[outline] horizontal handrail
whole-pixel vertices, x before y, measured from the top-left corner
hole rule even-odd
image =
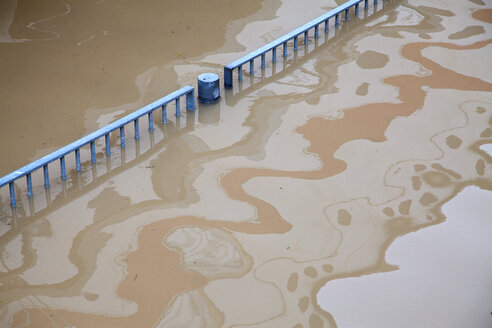
[[[339,26],[339,14],[345,11],[345,20],[348,21],[349,17],[349,11],[351,7],[355,6],[355,15],[358,15],[359,3],[364,2],[364,10],[368,9],[368,0],[351,0],[331,10],[319,17],[311,21],[258,49],[240,58],[224,67],[224,86],[230,89],[233,85],[232,73],[234,69],[238,68],[238,80],[242,80],[242,66],[248,62],[250,63],[250,73],[254,74],[254,59],[261,57],[261,68],[265,70],[265,54],[272,50],[272,62],[276,62],[276,48],[283,45],[283,57],[287,57],[287,42],[294,39],[294,50],[297,51],[298,45],[297,39],[299,35],[304,34],[304,43],[307,44],[308,38],[308,31],[313,28],[315,29],[314,36],[317,40],[319,33],[319,27],[323,22],[325,25],[325,33],[328,32],[328,24],[330,18],[335,17],[335,26]],[[373,0],[376,6],[379,0]]]
[[[195,110],[194,88],[191,86],[186,86],[146,106],[108,125],[79,139],[74,142],[51,153],[1,178],[0,179],[0,188],[9,183],[10,189],[11,206],[15,207],[15,192],[14,181],[27,175],[28,196],[32,198],[32,187],[31,172],[44,167],[45,188],[49,188],[49,175],[47,165],[59,159],[61,168],[61,176],[64,181],[66,179],[65,162],[65,156],[75,151],[76,161],[76,169],[80,172],[80,148],[88,144],[91,144],[91,159],[93,163],[96,161],[95,150],[95,142],[104,136],[106,143],[106,154],[110,156],[110,150],[109,137],[111,132],[120,129],[121,148],[125,148],[124,126],[134,121],[135,139],[139,139],[138,119],[148,114],[149,124],[149,130],[153,132],[153,121],[152,112],[161,107],[162,107],[162,123],[167,123],[166,105],[172,101],[176,101],[176,116],[180,117],[180,97],[186,95],[186,108],[191,111]]]

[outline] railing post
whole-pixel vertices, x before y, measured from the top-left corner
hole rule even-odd
[[[175,99],[176,115],[176,117],[180,117],[180,99],[179,97]]]
[[[153,132],[153,112],[149,112],[148,115],[148,119],[149,131],[152,132]]]
[[[10,202],[12,207],[16,207],[16,203],[15,190],[14,182],[13,181],[9,183],[10,197]]]
[[[125,148],[125,133],[124,126],[121,126],[120,129],[120,140],[121,148]]]
[[[167,124],[167,104],[163,104],[162,107],[162,122],[163,124]]]
[[[345,21],[349,21],[349,9],[351,8],[347,8],[345,11]]]
[[[106,155],[110,156],[109,155],[111,154],[110,141],[110,135],[109,133],[105,135],[105,141],[106,151]]]
[[[134,120],[134,127],[135,139],[138,140],[139,140],[139,122],[138,118]]]
[[[297,51],[298,49],[298,36],[295,36],[294,39],[294,51]]]
[[[368,10],[368,0],[364,0],[364,9],[367,10]]]
[[[264,70],[265,68],[265,54],[262,54],[261,57],[261,69]]]
[[[325,23],[324,28],[324,32],[327,33],[329,32],[329,19],[328,19],[323,23]]]
[[[287,42],[284,42],[283,45],[283,57],[287,57]]]
[[[304,45],[307,45],[308,43],[308,31],[305,31],[304,34]]]
[[[233,84],[232,79],[232,69],[230,69],[226,67],[224,67],[224,86],[227,88],[232,88]]]
[[[65,160],[65,156],[61,156],[63,157],[60,157],[60,161],[61,175],[62,180],[66,180],[66,171]]]
[[[272,50],[272,62],[275,63],[276,63],[276,48],[275,46]]]
[[[319,35],[319,25],[316,25],[315,28],[314,38],[317,39],[318,39]]]
[[[91,157],[91,161],[92,163],[96,163],[96,157],[95,146],[95,142],[93,141],[91,142],[90,143]]]
[[[249,61],[250,67],[250,75],[253,76],[254,74],[254,59],[253,59]]]
[[[378,4],[378,0],[374,0],[374,5],[376,6]]]
[[[27,173],[26,178],[28,193],[28,198],[32,198],[33,196],[32,184],[32,180],[31,173]]]
[[[44,180],[44,184],[46,189],[50,188],[49,177],[49,175],[48,164],[47,164],[43,166]]]
[[[76,149],[75,151],[76,165],[76,171],[80,172],[81,170],[81,166],[80,153],[80,149]]]
[[[335,17],[335,26],[339,26],[339,14],[336,14]]]
[[[356,3],[355,5],[354,12],[355,16],[358,16],[359,12],[359,3]]]
[[[238,80],[241,81],[242,81],[242,66],[241,64],[238,68]]]
[[[186,108],[191,111],[195,111],[195,92],[193,88],[192,90],[187,93],[186,96]]]

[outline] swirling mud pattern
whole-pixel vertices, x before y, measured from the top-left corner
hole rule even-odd
[[[317,303],[319,289],[332,280],[398,270],[384,260],[386,251],[396,238],[446,221],[440,208],[470,184],[492,192],[492,156],[480,147],[492,143],[492,75],[487,67],[492,51],[491,10],[476,2],[413,1],[387,1],[378,13],[354,27],[350,21],[330,44],[276,79],[236,101],[234,109],[220,103],[222,119],[171,139],[164,148],[138,167],[131,168],[107,182],[52,211],[30,219],[5,232],[0,240],[0,323],[8,327],[337,327],[337,318]],[[125,188],[122,182],[132,180],[135,185]]]

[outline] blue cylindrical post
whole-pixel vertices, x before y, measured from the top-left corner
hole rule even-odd
[[[253,77],[254,73],[254,59],[253,59],[249,61],[250,65],[250,75],[252,75]],[[200,94],[200,91],[199,92]]]
[[[194,88],[186,94],[186,106],[187,110],[191,111],[195,111],[195,95]]]
[[[241,81],[242,81],[242,66],[239,66],[238,69],[238,80]]]
[[[275,46],[272,50],[272,62],[275,63],[276,63],[276,48]]]
[[[10,196],[11,205],[12,207],[16,207],[15,189],[14,182],[10,182],[9,184]]]
[[[339,14],[336,14],[335,17],[335,26],[339,26]]]
[[[179,97],[175,99],[176,117],[180,117],[180,99]]]
[[[148,118],[149,130],[151,133],[153,130],[153,112],[149,112],[148,114]]]
[[[364,9],[367,10],[368,8],[368,0],[364,0]]]
[[[308,31],[305,31],[304,34],[304,44],[307,45],[308,43]]]
[[[285,41],[283,44],[283,57],[287,57],[287,44]]]
[[[297,51],[298,49],[298,38],[296,35],[294,38],[294,51]]]
[[[349,21],[349,9],[351,8],[347,8],[345,11],[345,21]]]
[[[355,16],[358,16],[359,10],[359,3],[355,4],[355,7],[354,12]]]
[[[264,70],[265,68],[265,54],[262,54],[261,57],[261,69]]]
[[[199,102],[204,103],[217,103],[220,99],[220,86],[219,75],[212,73],[205,73],[198,76],[198,98]],[[250,62],[250,70],[252,65],[253,59]],[[254,67],[253,70],[254,73]]]
[[[317,39],[318,39],[319,35],[319,25],[316,25],[315,28],[314,38]]]

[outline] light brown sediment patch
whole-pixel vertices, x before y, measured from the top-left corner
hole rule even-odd
[[[484,175],[485,171],[485,161],[482,159],[480,159],[476,162],[475,167],[477,174],[481,176]]]
[[[417,164],[413,166],[415,167],[414,168],[415,172],[419,172],[426,169],[426,166],[423,164]]]
[[[298,323],[293,326],[291,327],[294,328],[303,328],[303,325],[299,323]]]
[[[492,137],[492,129],[490,128],[486,128],[480,135],[481,138],[488,138]]]
[[[395,213],[394,214],[394,210],[390,207],[385,207],[383,210],[383,212],[386,216],[393,217]]]
[[[430,166],[435,169],[446,173],[450,175],[454,178],[457,179],[461,179],[461,174],[458,173],[450,169],[446,168],[440,164],[438,163],[434,163]]]
[[[449,35],[449,39],[462,39],[467,38],[481,34],[485,33],[485,30],[483,26],[468,26],[463,29],[464,30]]]
[[[435,188],[444,187],[450,184],[451,180],[451,178],[446,174],[436,171],[428,171],[423,174],[422,177],[425,183],[426,183],[432,187],[437,187]]]
[[[307,266],[304,270],[305,275],[309,277],[314,279],[315,278],[318,276],[318,272],[317,271],[314,267],[310,266],[308,268]]]
[[[363,96],[367,95],[368,91],[369,84],[367,82],[363,82],[363,83],[359,85],[355,92],[357,96]]]
[[[350,213],[344,209],[340,209],[338,212],[338,216],[337,220],[339,224],[343,226],[347,226],[350,225],[352,217]]]
[[[403,215],[408,215],[410,211],[410,207],[412,203],[412,200],[410,199],[404,201],[399,204],[399,212]]]
[[[297,289],[299,277],[298,273],[292,273],[289,278],[287,284],[287,288],[290,292],[294,292]]]
[[[485,112],[486,111],[484,107],[480,106],[478,106],[476,110],[476,112],[481,114]]]
[[[357,60],[356,61],[357,65],[362,68],[365,69],[372,69],[381,68],[385,66],[389,60],[389,58],[387,55],[370,50],[368,50],[361,54]]]
[[[458,137],[454,135],[451,135],[446,138],[446,144],[452,149],[457,149],[461,146],[462,142],[462,140]]]
[[[488,23],[492,23],[492,9],[480,9],[482,10],[478,10],[472,13],[472,17],[477,20]]]
[[[478,5],[482,5],[482,6],[486,4],[481,0],[468,0],[471,2]]]
[[[303,297],[299,299],[298,306],[301,311],[304,312],[306,311],[309,305],[309,297]]]
[[[412,188],[415,190],[419,190],[421,187],[421,183],[422,185],[420,178],[421,177],[416,176],[412,176],[411,178],[412,184]]]
[[[322,268],[325,272],[329,273],[333,272],[333,266],[330,264],[324,264],[323,263]]]
[[[433,194],[429,192],[427,192],[423,194],[419,200],[420,203],[424,206],[428,206],[434,203],[438,200],[436,196]]]
[[[309,327],[312,328],[322,328],[324,325],[322,320],[321,319],[317,314],[313,313],[312,313],[309,318]]]

